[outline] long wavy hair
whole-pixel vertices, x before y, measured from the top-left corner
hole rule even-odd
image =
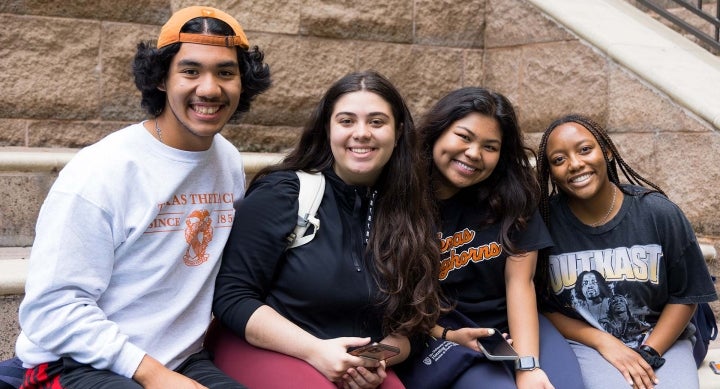
[[[158,89],[167,77],[171,61],[180,49],[182,43],[174,43],[159,49],[155,48],[155,42],[147,41],[138,43],[136,54],[133,63],[133,71],[135,84],[141,93],[141,106],[152,117],[156,117],[161,114],[165,107],[166,99],[166,92]],[[268,89],[272,85],[269,66],[263,62],[265,56],[256,45],[249,50],[237,47],[237,57],[240,69],[241,79],[241,93],[238,107],[231,117],[232,120],[238,119],[249,110],[251,102],[255,97]],[[226,36],[235,34],[232,28],[224,22],[218,19],[201,17],[192,19],[182,27],[181,32]]]
[[[493,118],[498,122],[502,134],[500,156],[497,166],[488,178],[469,187],[461,189],[460,193],[471,196],[479,206],[488,206],[489,216],[486,220],[486,224],[500,223],[499,242],[512,254],[515,249],[509,235],[514,231],[524,229],[529,219],[536,210],[539,192],[539,187],[528,156],[535,153],[525,145],[513,106],[506,97],[499,93],[482,87],[465,87],[451,92],[439,100],[421,120],[418,130],[422,137],[424,159],[433,161],[433,147],[440,136],[451,127],[453,123],[473,113]],[[433,162],[430,166],[431,175],[439,173]]]
[[[381,97],[390,105],[395,122],[397,145],[375,184],[378,191],[375,218],[365,254],[371,256],[378,284],[382,292],[384,309],[383,328],[386,333],[396,333],[407,336],[428,333],[435,323],[441,311],[439,300],[439,241],[434,232],[431,194],[424,160],[420,157],[418,138],[410,112],[399,92],[388,79],[373,70],[347,74],[336,82],[328,89],[311,115],[295,148],[277,165],[266,167],[255,176],[255,180],[273,171],[288,170],[321,171],[332,167],[335,162],[330,145],[329,136],[331,116],[336,102],[346,94],[359,91],[368,91]]]
[[[565,123],[575,123],[585,128],[591,133],[598,143],[605,160],[609,181],[619,188],[625,195],[633,195],[620,185],[620,177],[617,169],[621,171],[627,182],[648,189],[643,193],[656,192],[666,195],[660,187],[638,173],[631,167],[624,160],[605,129],[590,118],[576,114],[569,114],[554,121],[546,128],[542,136],[538,149],[536,166],[538,179],[542,188],[539,207],[542,218],[550,229],[550,197],[559,194],[559,189],[550,177],[550,168],[547,153],[547,142],[550,135],[556,128]],[[549,274],[548,251],[543,249],[538,257],[537,286],[544,292],[549,288],[548,281]]]

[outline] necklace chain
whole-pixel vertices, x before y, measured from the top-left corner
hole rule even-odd
[[[155,127],[156,133],[158,138],[161,143],[165,143],[163,141],[162,134],[162,130],[159,128],[157,118],[155,120]]]
[[[613,194],[612,201],[610,207],[607,211],[603,218],[597,222],[589,225],[592,227],[596,227],[602,225],[608,218],[611,212],[613,211],[615,204],[617,192],[617,188],[613,185]]]

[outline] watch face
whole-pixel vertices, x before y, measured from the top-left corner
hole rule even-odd
[[[516,362],[516,369],[519,370],[532,370],[539,367],[539,365],[536,360],[535,357],[531,356],[523,356],[525,357],[520,357]]]

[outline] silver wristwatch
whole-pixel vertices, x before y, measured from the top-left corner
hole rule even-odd
[[[539,361],[533,356],[523,356],[515,360],[515,369],[522,371],[529,371],[534,370],[540,368]]]

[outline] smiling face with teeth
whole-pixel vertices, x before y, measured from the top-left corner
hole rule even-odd
[[[165,108],[158,117],[158,125],[162,132],[163,142],[170,146],[180,149],[192,151],[201,151],[209,148],[216,133],[220,132],[237,108],[241,92],[241,78],[236,48],[189,43],[183,43],[171,62],[167,78],[160,89],[166,92],[167,99]],[[154,134],[154,122],[152,131]]]
[[[491,175],[499,162],[502,143],[502,133],[498,122],[495,118],[475,112],[473,112],[452,123],[440,136],[433,145],[434,177],[437,198],[446,199],[454,195],[461,189],[469,187],[486,179]]]
[[[333,169],[340,178],[348,184],[370,186],[374,184],[392,155],[395,146],[396,134],[396,124],[390,104],[378,94],[363,90],[348,93],[339,98],[335,104],[330,119],[330,143],[334,161]]]
[[[569,195],[571,207],[580,200],[599,200],[606,202],[604,197],[611,198],[615,187],[608,178],[607,164],[601,148],[597,140],[589,130],[574,121],[558,125],[547,138],[547,158],[551,176],[559,189]],[[606,209],[607,206],[599,208]]]

